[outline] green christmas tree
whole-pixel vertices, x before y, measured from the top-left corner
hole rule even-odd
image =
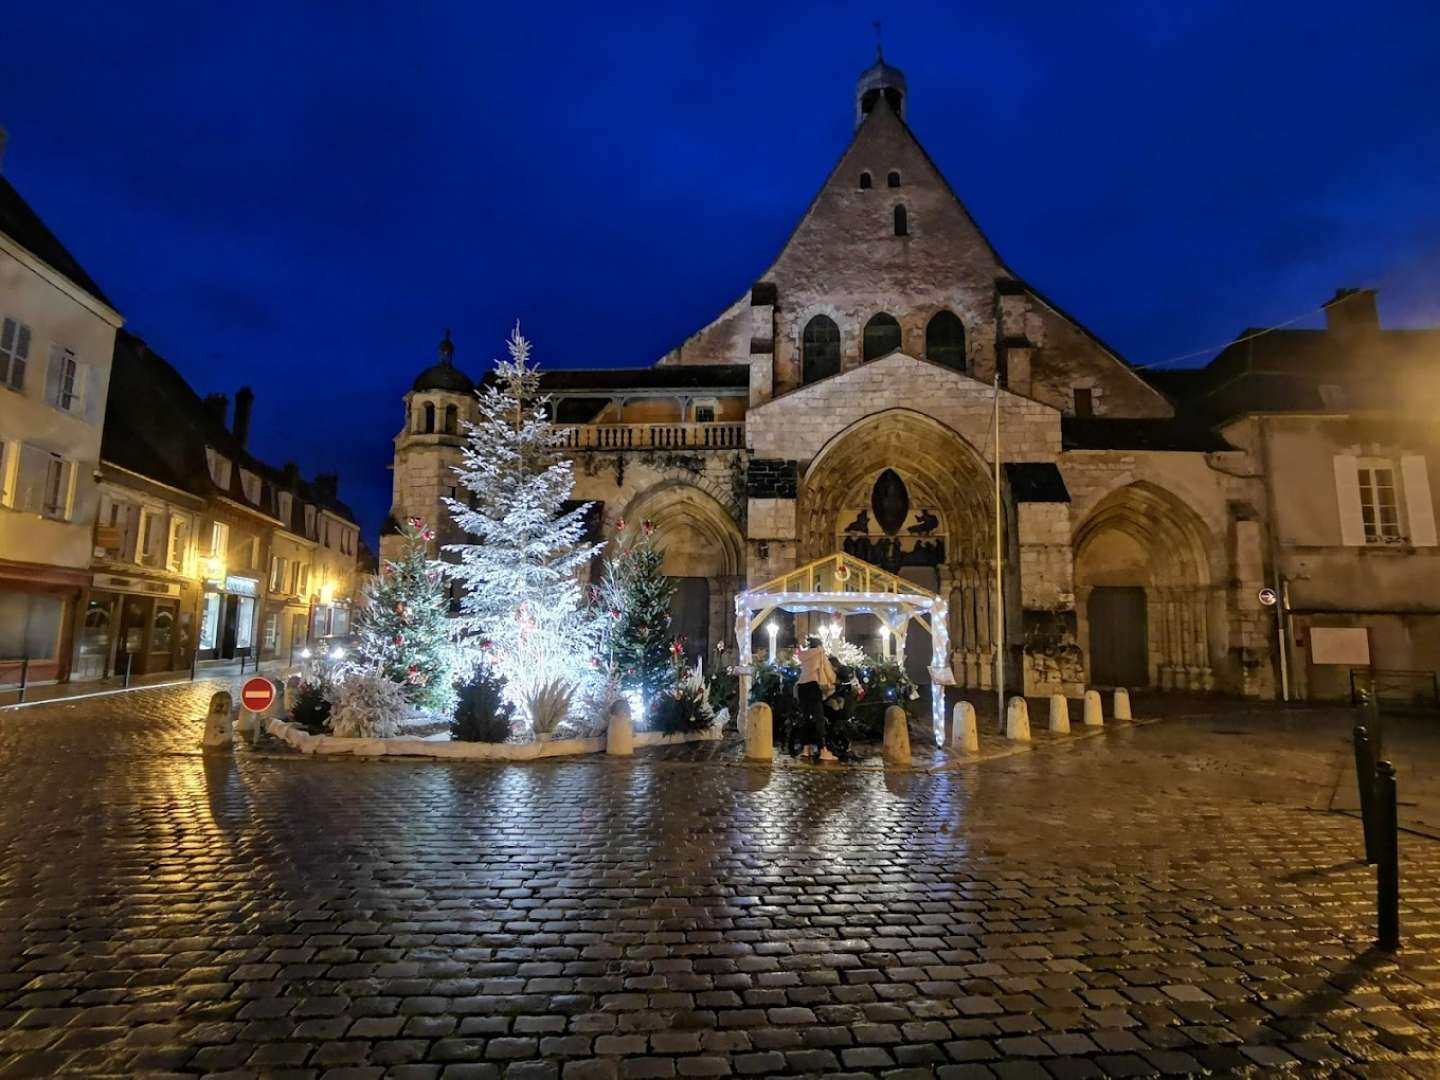
[[[649,707],[674,681],[671,651],[670,607],[675,585],[662,571],[663,555],[653,546],[654,524],[646,520],[639,535],[613,549],[605,563],[598,599],[607,623],[606,656],[614,681],[627,691],[639,691]],[[623,519],[618,528],[624,529]]]
[[[456,653],[445,580],[440,563],[429,557],[428,546],[435,534],[418,518],[410,518],[398,528],[403,544],[399,557],[383,566],[381,574],[371,580],[366,591],[367,603],[357,619],[358,655],[363,665],[404,686],[407,699],[415,707],[449,717],[456,700],[454,685]]]

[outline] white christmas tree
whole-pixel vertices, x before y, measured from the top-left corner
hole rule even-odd
[[[474,542],[446,546],[459,557],[448,571],[464,585],[461,609],[468,636],[505,682],[505,694],[534,731],[547,732],[586,697],[599,673],[600,616],[586,606],[578,572],[601,548],[584,540],[587,505],[566,509],[574,487],[573,464],[558,452],[564,436],[550,424],[547,397],[539,394],[539,370],[530,360],[531,344],[520,334],[518,323],[508,342],[509,360],[496,361],[495,377],[479,394],[480,422],[467,425],[462,464],[455,469],[471,500],[445,499],[455,522]]]

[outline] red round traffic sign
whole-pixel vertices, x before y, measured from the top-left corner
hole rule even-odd
[[[273,705],[275,698],[274,684],[268,679],[261,677],[253,677],[244,684],[241,693],[241,702],[244,708],[255,713],[261,713],[266,711]]]

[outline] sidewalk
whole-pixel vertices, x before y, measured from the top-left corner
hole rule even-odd
[[[107,696],[142,688],[187,684],[191,681],[189,669],[133,677],[127,689],[123,677],[26,686],[23,703],[19,701],[19,686],[14,683],[0,684],[0,710],[19,708],[36,703]],[[258,665],[246,658],[242,675],[240,660],[216,661],[203,661],[197,665],[194,681],[220,681],[237,683],[242,679],[257,674],[279,680],[298,669],[285,660],[275,659],[261,661]]]

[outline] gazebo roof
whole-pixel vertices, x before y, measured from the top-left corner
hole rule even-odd
[[[748,589],[745,593],[757,598],[782,594],[836,594],[835,601],[875,599],[875,594],[896,594],[897,601],[902,595],[912,602],[938,599],[937,594],[913,582],[846,553],[836,553],[797,568],[768,582]]]

